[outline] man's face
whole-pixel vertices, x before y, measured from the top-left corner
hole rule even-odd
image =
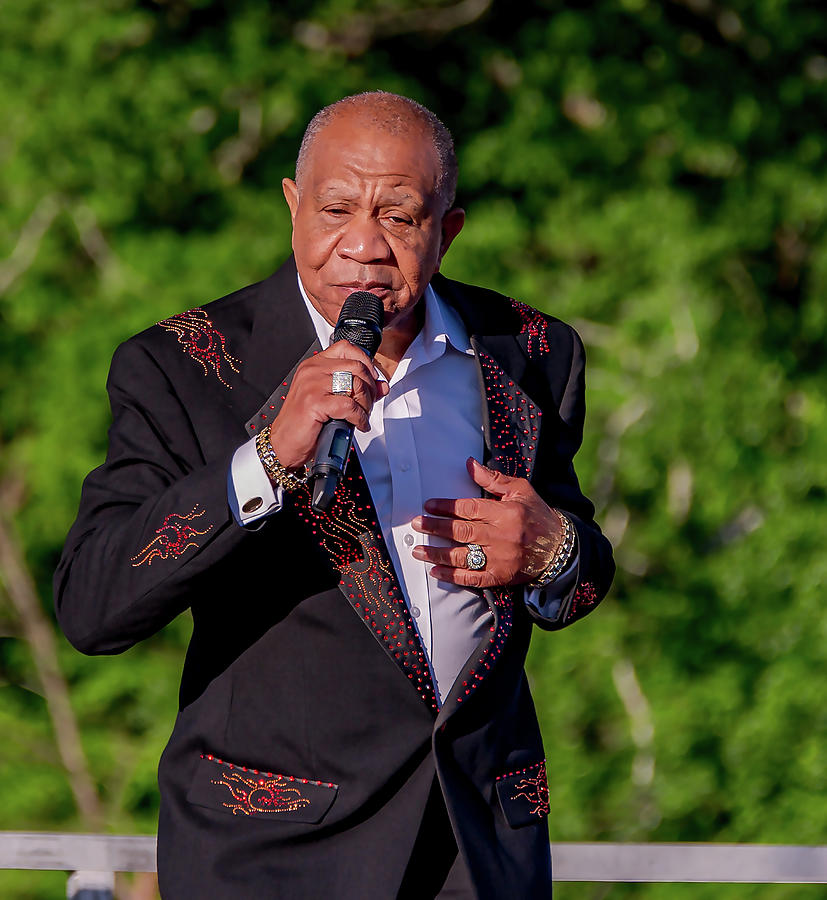
[[[427,132],[415,120],[402,134],[391,134],[371,124],[369,118],[348,111],[339,115],[317,134],[299,186],[288,178],[282,184],[293,222],[293,248],[300,278],[313,303],[330,323],[336,323],[344,300],[354,291],[368,290],[384,301],[386,329],[410,329],[415,306],[465,218],[460,209],[444,213],[444,204],[436,192],[440,163]]]

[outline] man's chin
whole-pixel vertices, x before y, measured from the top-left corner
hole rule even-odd
[[[367,292],[381,300],[385,311],[385,317],[386,323],[403,314],[413,305],[408,296],[400,297],[398,291],[390,287],[347,285],[335,285],[327,292],[328,302],[330,306],[336,305],[339,309],[346,299],[354,293],[361,292]]]
[[[413,334],[419,331],[424,320],[424,306],[420,301],[412,302],[406,299],[402,306],[395,297],[391,297],[389,302],[383,302],[385,313],[384,330],[395,330],[407,332]]]

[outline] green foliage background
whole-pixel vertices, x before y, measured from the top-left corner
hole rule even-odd
[[[21,477],[25,493],[13,522],[46,609],[50,609],[50,576],[76,508],[82,476],[103,457],[108,414],[103,384],[115,344],[154,321],[266,276],[290,252],[289,221],[279,185],[291,169],[305,123],[319,107],[348,93],[379,87],[411,95],[433,108],[452,129],[458,146],[467,227],[446,260],[445,274],[511,294],[577,325],[589,350],[589,419],[578,471],[616,548],[619,570],[611,597],[595,614],[563,633],[536,636],[529,665],[548,749],[555,840],[827,842],[824,583],[827,468],[826,334],[827,330],[827,57],[827,18],[817,4],[784,0],[610,0],[509,4],[499,0],[287,0],[143,0],[0,2],[0,432],[3,477]],[[62,641],[60,656],[110,831],[153,832],[157,808],[155,765],[174,718],[178,677],[190,627],[185,616],[157,637],[117,658],[83,658]],[[9,604],[1,601],[0,829],[82,829],[29,653]],[[812,888],[560,885],[559,897],[813,897]],[[62,876],[0,875],[3,897],[62,897]]]

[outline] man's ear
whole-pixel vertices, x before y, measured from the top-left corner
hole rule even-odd
[[[283,178],[282,183],[283,193],[291,214],[291,220],[295,223],[296,216],[299,202],[299,194],[296,182],[288,178]]]
[[[453,241],[462,229],[465,219],[465,210],[457,207],[450,210],[444,215],[442,222],[442,236],[437,267],[437,271],[439,271],[439,266],[445,254]]]

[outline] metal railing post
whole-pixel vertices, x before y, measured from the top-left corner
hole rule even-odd
[[[67,884],[67,900],[114,900],[115,877],[113,872],[84,871],[80,870],[72,873],[69,877]]]

